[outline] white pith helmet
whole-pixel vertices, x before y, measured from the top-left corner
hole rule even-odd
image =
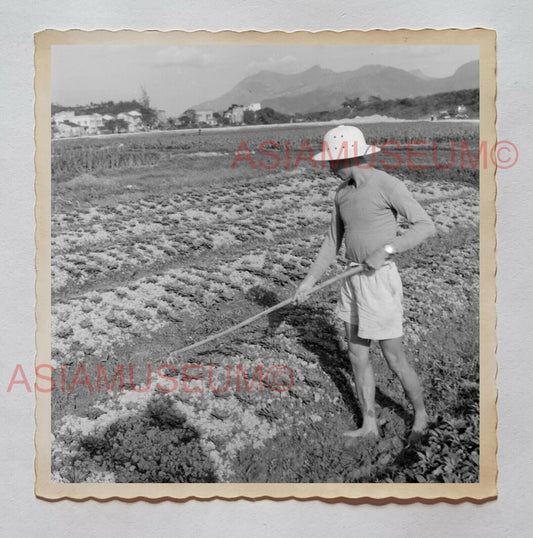
[[[321,152],[314,155],[313,159],[319,161],[327,161],[358,157],[368,155],[381,151],[376,145],[367,145],[362,131],[356,127],[341,125],[327,132],[324,137]]]

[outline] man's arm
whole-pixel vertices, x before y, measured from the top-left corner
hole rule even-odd
[[[437,233],[433,222],[427,213],[415,199],[403,183],[399,182],[392,192],[390,198],[390,202],[392,207],[409,222],[409,228],[403,235],[396,237],[392,244],[396,252],[402,252],[416,246]]]
[[[335,199],[330,225],[317,256],[308,273],[296,291],[295,298],[297,302],[301,302],[306,299],[307,294],[313,287],[334,260],[340,248],[344,234],[344,226],[338,210],[337,200]]]
[[[402,252],[416,246],[436,233],[435,225],[427,213],[415,199],[403,183],[400,180],[392,190],[389,196],[389,202],[392,208],[409,221],[409,229],[402,235],[395,238],[391,243],[395,252]],[[384,249],[384,244],[369,256],[364,264],[373,269],[378,269],[384,262],[388,256]]]

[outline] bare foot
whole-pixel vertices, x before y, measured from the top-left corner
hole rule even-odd
[[[344,450],[351,450],[365,442],[377,443],[379,439],[379,434],[376,430],[372,429],[360,428],[362,429],[347,431],[342,434],[343,439],[343,443],[342,445]]]
[[[345,439],[353,439],[374,436],[378,439],[379,435],[377,428],[359,428],[361,429],[347,431],[342,434]]]
[[[427,430],[429,422],[429,418],[426,412],[420,413],[415,413],[415,418],[412,430],[413,433],[423,433]]]
[[[428,430],[429,420],[427,413],[419,413],[415,415],[415,419],[412,430],[408,438],[408,444],[412,446],[416,446],[421,444],[423,442]]]

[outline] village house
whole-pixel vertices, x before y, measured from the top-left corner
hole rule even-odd
[[[242,125],[244,118],[244,107],[241,105],[237,105],[233,104],[223,113],[223,117],[228,120],[230,125]]]
[[[245,112],[247,110],[249,111],[256,112],[260,110],[261,108],[261,103],[252,103],[244,107]]]
[[[68,111],[62,111],[55,114],[54,114],[52,119],[53,123],[57,125],[66,121],[71,121],[75,114],[74,111],[70,111],[66,110]]]
[[[161,109],[158,109],[156,113],[157,113],[157,120],[159,123],[163,123],[167,121],[168,120],[168,116],[166,111]]]
[[[211,126],[216,126],[217,122],[214,116],[214,110],[195,110],[195,122],[200,125],[201,124],[205,124]]]
[[[129,114],[129,115],[139,121],[142,121],[142,113],[136,110],[134,110],[127,113]]]
[[[76,115],[74,111],[63,111],[55,114],[52,119],[56,127],[66,123],[69,126],[75,125],[80,127],[81,134],[98,134],[105,123],[102,115],[96,113],[92,114]],[[63,129],[63,131],[68,132],[68,129]],[[71,136],[77,136],[75,133]]]
[[[80,126],[66,119],[65,121],[58,123],[53,126],[53,138],[63,138],[81,136],[83,133],[83,128]]]
[[[125,113],[120,113],[117,115],[117,119],[121,119],[127,122],[128,126],[128,132],[137,132],[143,130],[142,114],[136,110]]]
[[[52,123],[55,128],[54,132],[54,136],[58,137],[75,136],[80,136],[84,134],[100,134],[108,121],[120,119],[124,120],[128,126],[128,132],[135,132],[144,130],[144,125],[142,121],[142,114],[135,110],[124,113],[103,115],[98,113],[76,115],[72,110],[58,112],[52,116]],[[75,130],[74,126],[79,128]]]
[[[102,115],[98,114],[83,114],[85,115],[80,115],[69,118],[69,121],[77,125],[81,126],[84,130],[86,134],[98,134],[100,130],[103,126],[103,119]]]
[[[456,119],[468,119],[467,109],[464,105],[460,105],[456,107]]]

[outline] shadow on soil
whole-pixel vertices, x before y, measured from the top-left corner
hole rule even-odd
[[[198,433],[172,404],[172,398],[165,394],[155,394],[148,401],[145,408],[131,415],[118,419],[110,424],[102,431],[82,436],[80,440],[80,449],[73,461],[63,461],[59,473],[69,482],[85,482],[94,471],[112,472],[116,483],[213,483],[217,481],[211,462],[201,447]],[[98,408],[93,408],[94,413],[99,413]]]
[[[361,425],[362,417],[359,405],[355,397],[353,385],[353,373],[347,351],[341,344],[337,327],[332,323],[330,311],[326,308],[312,303],[300,305],[289,305],[268,315],[268,331],[270,335],[274,335],[283,321],[297,331],[299,341],[304,348],[315,355],[322,370],[332,380],[341,396],[347,410],[353,414],[356,424]],[[407,428],[412,420],[411,414],[397,401],[376,386],[376,404],[382,409],[390,410],[402,420]],[[247,298],[266,309],[279,303],[280,299],[275,292],[259,287],[254,287],[248,293]],[[373,348],[372,353],[374,361],[379,358],[380,352]]]

